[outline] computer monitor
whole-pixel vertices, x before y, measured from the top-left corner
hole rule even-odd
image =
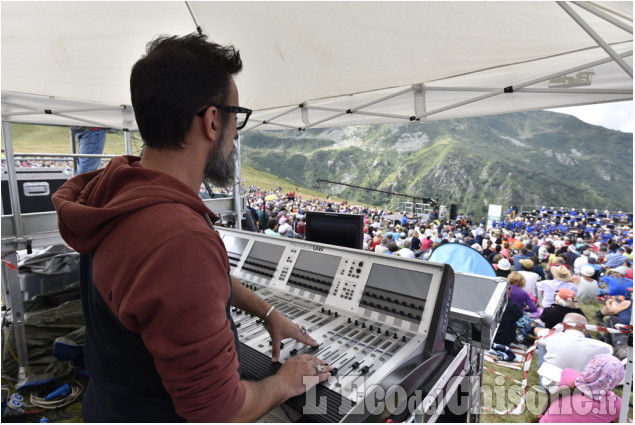
[[[363,249],[363,215],[357,214],[347,214],[324,212],[306,212],[306,239],[310,241],[351,248]]]

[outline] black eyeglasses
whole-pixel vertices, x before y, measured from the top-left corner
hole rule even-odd
[[[236,129],[239,130],[245,127],[251,114],[253,111],[249,109],[235,106],[219,105],[212,104],[207,106],[196,112],[196,115],[202,117],[205,113],[208,108],[212,106],[229,112],[236,114]]]

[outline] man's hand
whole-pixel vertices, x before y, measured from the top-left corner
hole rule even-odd
[[[303,354],[287,360],[276,374],[289,390],[288,398],[303,394],[318,383],[327,380],[331,375],[332,366],[324,364],[325,362],[312,355],[307,354]],[[306,376],[314,376],[319,379],[309,380],[302,379]],[[321,373],[317,373],[317,366],[321,366]]]
[[[277,310],[273,310],[267,319],[267,330],[271,336],[272,344],[272,362],[277,362],[280,354],[280,344],[283,339],[288,338],[293,338],[299,342],[312,346],[317,346],[318,342],[308,335],[308,333],[302,334],[302,330],[300,326],[292,322]]]
[[[259,418],[274,407],[293,397],[304,393],[319,383],[328,379],[331,375],[332,366],[325,365],[323,361],[309,354],[303,354],[290,359],[280,368],[276,374],[257,382],[240,380],[245,389],[245,401],[240,411],[232,421],[237,422],[252,422]],[[318,373],[318,365],[323,369]],[[304,379],[310,376],[314,379]]]

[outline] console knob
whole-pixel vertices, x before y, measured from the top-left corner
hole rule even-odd
[[[390,334],[390,333],[387,329],[385,332],[385,336],[389,336]]]
[[[407,339],[405,335],[402,336],[402,341],[405,342],[407,341]]]
[[[398,337],[397,333],[395,332],[393,336],[393,339],[397,339]]]
[[[347,320],[348,325],[349,324],[352,323],[352,319],[349,317]]]
[[[375,330],[374,329],[373,325],[370,325],[370,329],[369,327],[370,331],[371,331]]]
[[[355,326],[358,326],[359,325],[359,321],[357,320],[355,320],[354,324],[355,322]]]
[[[359,267],[362,267],[364,263],[362,262],[364,261],[361,261],[358,263]]]
[[[362,322],[362,328],[366,328],[366,326],[365,322]]]

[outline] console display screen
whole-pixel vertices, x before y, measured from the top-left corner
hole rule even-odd
[[[425,305],[432,282],[433,275],[428,273],[404,269],[377,264],[373,264],[360,302],[361,307],[401,318],[401,319],[417,323],[421,321]]]
[[[284,251],[284,247],[279,245],[271,244],[258,241],[255,241],[242,267],[242,271],[263,277],[268,279],[272,279],[277,268]]]
[[[432,280],[434,275],[422,272],[396,268],[379,264],[373,264],[370,274],[367,281],[366,288],[372,288],[395,293],[426,301]]]
[[[230,235],[226,235],[223,239],[227,252],[231,256],[236,256],[239,258],[241,257],[249,241],[248,239],[236,237]]]
[[[281,258],[284,251],[284,247],[279,245],[270,244],[258,241],[255,241],[248,255],[248,260],[255,261],[262,261],[277,266]]]
[[[298,287],[313,292],[324,295],[328,294],[340,263],[340,257],[306,250],[301,250],[290,276],[288,285]]]

